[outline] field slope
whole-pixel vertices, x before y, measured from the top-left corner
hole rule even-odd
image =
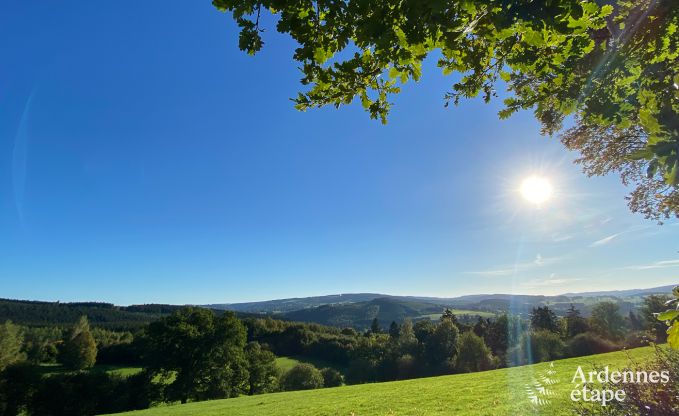
[[[180,416],[196,415],[207,416],[227,415],[232,416],[254,416],[391,415],[511,415],[544,414],[549,415],[572,414],[570,398],[571,382],[575,369],[580,364],[586,372],[595,364],[620,368],[629,364],[629,357],[638,362],[650,358],[653,352],[651,346],[623,352],[617,352],[555,361],[552,368],[548,363],[477,373],[452,375],[403,381],[348,386],[308,391],[285,392],[154,408],[142,411],[124,413],[130,416],[155,416],[159,415]],[[536,383],[551,369],[556,373],[548,377],[558,381],[547,387],[551,394],[540,394]],[[530,391],[546,402],[536,405],[531,403]]]

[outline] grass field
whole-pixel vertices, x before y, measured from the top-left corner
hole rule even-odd
[[[308,363],[313,365],[319,369],[326,367],[334,368],[340,371],[345,370],[342,368],[338,368],[335,364],[324,361],[323,360],[313,359],[301,356],[294,356],[290,357],[276,357],[276,364],[280,371],[284,373],[290,370],[296,365],[300,363]]]
[[[125,377],[139,373],[142,369],[139,367],[126,367],[107,365],[97,365],[89,371],[103,371],[109,374],[117,375]],[[44,376],[47,376],[55,374],[60,374],[74,372],[60,365],[42,364],[40,368]]]
[[[125,414],[129,416],[215,416],[219,415],[240,416],[319,416],[342,415],[346,416],[373,415],[387,416],[500,415],[526,415],[533,414],[556,415],[572,414],[569,395],[572,388],[571,380],[578,364],[587,372],[595,364],[620,368],[629,364],[628,354],[634,361],[643,361],[653,354],[651,346],[623,352],[619,352],[555,361],[553,367],[548,363],[477,373],[445,376],[394,382],[357,385],[308,391],[286,392],[161,407]],[[528,388],[536,390],[535,382],[549,370],[554,370],[557,382],[549,387],[552,395],[540,395],[549,402],[539,405],[530,404]]]
[[[480,316],[484,318],[489,318],[497,316],[493,313],[485,311],[481,311],[461,309],[450,309],[454,314],[460,316]],[[442,313],[436,313],[434,314],[428,314],[420,316],[420,318],[428,318],[433,320],[437,320],[441,318]]]

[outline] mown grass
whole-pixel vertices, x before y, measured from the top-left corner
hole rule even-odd
[[[102,371],[114,375],[125,377],[136,374],[142,371],[142,368],[138,367],[115,366],[111,365],[97,365],[88,371]],[[43,364],[39,366],[43,376],[48,376],[58,374],[63,374],[77,372],[66,368],[57,364]]]
[[[548,363],[476,373],[444,376],[403,381],[357,385],[307,391],[286,392],[161,407],[125,414],[129,416],[198,416],[320,416],[341,415],[345,416],[374,415],[394,416],[493,415],[526,415],[533,414],[556,415],[573,414],[570,392],[574,386],[571,381],[577,366],[581,365],[586,372],[595,365],[619,368],[629,365],[629,357],[638,362],[649,359],[653,353],[651,346],[631,350],[555,361],[552,368]],[[539,396],[548,402],[541,405],[534,405],[529,398],[528,388],[536,390],[535,383],[549,370],[555,370],[556,383],[547,387],[552,394]]]
[[[485,311],[481,311],[461,309],[450,309],[454,314],[460,316],[480,316],[484,318],[491,318],[497,315],[493,313]],[[428,318],[433,320],[437,320],[441,318],[442,313],[436,313],[434,314],[428,314],[422,315],[418,318]]]
[[[296,365],[300,363],[300,361],[290,357],[277,357],[276,360],[276,364],[277,368],[282,372],[280,373],[285,373],[291,369]]]
[[[276,357],[276,365],[282,374],[292,369],[296,365],[300,363],[308,363],[313,365],[319,369],[326,367],[334,368],[340,371],[344,370],[343,368],[339,367],[333,363],[327,362],[323,360],[315,359],[302,356],[293,356],[289,357]]]

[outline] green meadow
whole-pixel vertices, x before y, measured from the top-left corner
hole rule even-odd
[[[578,366],[582,366],[585,371],[591,370],[596,365],[620,368],[627,366],[631,360],[638,362],[647,360],[654,354],[651,346],[630,350],[554,361],[553,365],[546,363],[467,374],[461,374],[401,381],[347,386],[315,390],[285,392],[160,407],[124,414],[131,416],[198,416],[319,416],[342,415],[346,416],[375,415],[394,416],[399,415],[521,415],[534,414],[557,415],[573,414],[570,392],[573,387],[571,380]],[[546,384],[543,377],[549,377],[554,384]],[[279,358],[279,366],[283,367],[283,361]]]

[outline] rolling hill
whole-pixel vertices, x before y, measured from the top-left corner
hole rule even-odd
[[[644,297],[650,294],[670,294],[672,285],[646,289],[573,293],[555,296],[535,295],[487,294],[468,295],[450,298],[410,296],[395,296],[366,293],[333,295],[303,298],[296,298],[246,303],[205,305],[212,308],[254,313],[269,314],[281,319],[305,322],[313,322],[331,326],[365,328],[370,325],[373,318],[377,318],[383,326],[393,321],[400,322],[407,318],[415,320],[427,317],[434,318],[446,308],[453,309],[455,313],[461,316],[491,316],[504,313],[525,316],[536,306],[549,306],[557,315],[564,316],[571,304],[581,311],[583,316],[588,316],[593,305],[601,301],[613,301],[619,305],[621,313],[625,315],[639,307]]]
[[[326,305],[289,312],[280,316],[285,319],[294,321],[318,323],[329,326],[367,328],[376,317],[382,326],[388,326],[392,321],[401,322],[406,319],[411,319],[415,320],[423,318],[440,317],[447,305],[443,305],[394,297],[382,297],[366,302]],[[480,315],[485,316],[492,315],[487,312],[468,310],[456,310],[456,314],[469,316]]]
[[[565,415],[574,414],[569,395],[574,386],[570,381],[578,365],[590,371],[594,364],[619,368],[629,365],[629,359],[640,361],[649,359],[653,352],[651,346],[631,350],[555,361],[553,367],[546,363],[474,373],[425,378],[402,381],[347,386],[325,389],[276,393],[161,407],[140,411],[123,413],[127,416],[222,416],[312,416],[353,415],[357,416],[386,415],[446,416],[451,415],[519,415],[534,414]],[[545,387],[542,377],[552,370],[557,373],[550,378],[556,382]]]

